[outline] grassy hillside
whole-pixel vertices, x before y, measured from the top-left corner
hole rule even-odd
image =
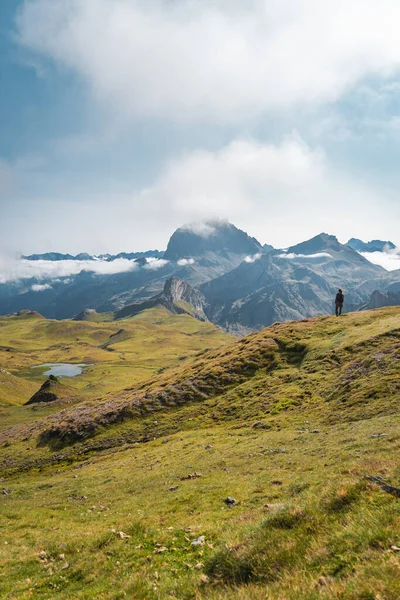
[[[37,386],[32,382],[27,381],[23,378],[14,376],[6,370],[0,367],[0,405],[18,405],[23,403],[33,395],[37,389]]]
[[[0,385],[0,404],[24,404],[44,380],[42,373],[44,369],[31,369],[43,363],[84,363],[89,365],[82,376],[69,380],[69,385],[75,387],[83,397],[97,397],[147,379],[159,371],[203,350],[217,348],[233,339],[211,324],[200,322],[186,315],[172,315],[164,309],[153,309],[139,316],[115,322],[96,322],[56,321],[46,320],[36,313],[18,316],[0,317],[0,367],[14,375],[35,383],[35,386],[21,382],[15,386],[15,394],[5,391],[5,385]]]
[[[388,309],[277,325],[220,349],[206,352],[108,397],[99,403],[89,399],[58,414],[40,414],[1,434],[0,459],[5,491],[1,499],[0,598],[119,599],[203,598],[213,600],[291,599],[396,600],[400,597],[400,467],[399,463],[400,437],[400,308]],[[237,501],[230,507],[225,501],[230,496]]]

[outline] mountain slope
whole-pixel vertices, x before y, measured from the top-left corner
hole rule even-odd
[[[332,313],[335,295],[339,286],[345,290],[346,302],[346,310],[353,310],[368,300],[372,291],[384,285],[391,276],[381,267],[372,264],[356,252],[340,243],[334,236],[322,234],[285,251],[272,251],[262,255],[253,263],[243,263],[235,270],[200,287],[209,305],[207,315],[210,320],[230,331],[242,333],[257,330],[274,322],[303,318]]]
[[[276,325],[219,350],[202,355],[112,399],[59,413],[60,431],[85,412],[93,427],[100,411],[105,427],[90,429],[83,441],[57,451],[47,445],[36,447],[39,435],[55,424],[55,414],[19,431],[4,433],[0,447],[0,463],[4,477],[2,535],[0,558],[4,575],[0,582],[1,597],[55,597],[65,600],[84,594],[104,600],[126,597],[148,600],[171,597],[221,600],[269,600],[295,599],[360,600],[379,596],[392,600],[399,598],[398,557],[400,518],[398,508],[399,396],[400,308],[389,309]],[[114,422],[117,408],[126,410]]]
[[[399,307],[382,310],[348,314],[339,319],[329,317],[279,324],[247,337],[226,348],[212,352],[184,366],[170,370],[137,387],[115,394],[96,404],[84,404],[51,417],[50,422],[44,423],[41,439],[65,445],[90,437],[101,427],[128,419],[136,419],[151,413],[196,402],[210,402],[215,396],[227,400],[219,403],[217,411],[223,414],[226,406],[233,413],[235,404],[239,410],[243,396],[238,391],[248,389],[256,404],[272,415],[285,397],[283,409],[320,410],[326,401],[327,420],[339,421],[347,415],[353,418],[365,418],[367,414],[373,415],[384,407],[386,411],[398,410],[398,395],[400,391],[397,360],[400,349]],[[288,374],[293,384],[289,393],[284,383]],[[309,397],[316,399],[310,404],[301,400]],[[262,392],[268,380],[268,393]],[[253,404],[253,418],[258,414]],[[242,416],[248,411],[241,407]],[[372,398],[377,398],[376,402],[368,402]]]
[[[19,405],[25,403],[32,395],[36,389],[35,384],[20,377],[19,378],[0,366],[0,405]]]

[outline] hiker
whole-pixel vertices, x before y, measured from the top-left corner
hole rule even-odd
[[[336,316],[339,317],[342,313],[343,306],[344,302],[344,297],[343,290],[339,289],[335,300]]]

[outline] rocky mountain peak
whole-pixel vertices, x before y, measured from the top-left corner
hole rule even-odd
[[[171,277],[165,284],[163,294],[166,300],[174,304],[182,302],[188,303],[196,309],[202,312],[205,300],[203,294],[198,289],[194,288],[184,281],[176,277]]]
[[[377,240],[373,240],[366,242],[356,238],[352,238],[347,242],[347,246],[358,252],[383,252],[387,250],[392,250],[396,248],[395,244],[390,241]]]
[[[184,226],[175,231],[171,237],[166,251],[164,257],[168,260],[178,260],[184,258],[196,257],[201,256],[208,252],[219,253],[228,253],[242,255],[254,254],[260,251],[262,247],[258,240],[247,235],[248,234],[226,221],[208,221]]]
[[[288,250],[289,253],[302,254],[312,254],[316,253],[330,250],[335,251],[339,251],[345,248],[338,240],[336,236],[330,235],[325,233],[321,233],[311,239],[291,247]]]

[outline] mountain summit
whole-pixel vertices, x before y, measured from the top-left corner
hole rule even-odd
[[[334,251],[339,251],[344,248],[338,241],[337,237],[324,233],[322,233],[311,239],[291,247],[288,249],[288,253],[301,254],[309,255],[310,254],[331,250]]]
[[[186,225],[176,230],[170,239],[164,258],[172,261],[186,258],[202,256],[208,252],[229,254],[246,255],[257,254],[262,248],[261,244],[257,240],[228,222],[220,221],[208,221],[203,223],[198,223],[190,225]]]
[[[392,241],[373,240],[366,242],[356,238],[352,238],[346,243],[349,247],[358,252],[383,252],[387,250],[392,250],[396,248]]]

